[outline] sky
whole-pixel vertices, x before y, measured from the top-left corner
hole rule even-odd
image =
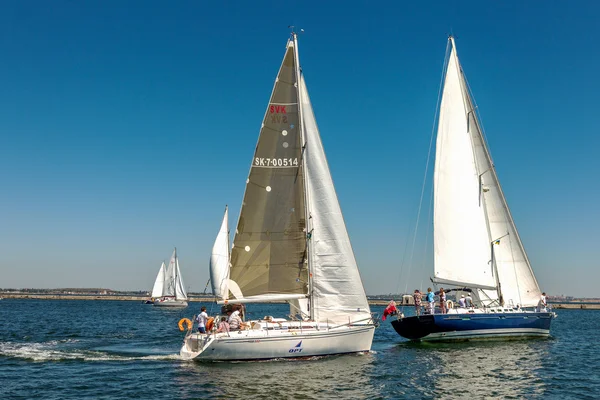
[[[98,1],[3,1],[0,16],[0,288],[98,287],[119,290],[150,290],[161,262],[177,247],[185,286],[192,291],[203,291],[208,278],[208,260],[226,203],[230,206],[231,225],[235,224],[261,123],[289,35],[288,24],[304,29],[299,38],[300,58],[335,185],[367,294],[394,293],[426,286],[433,271],[428,183],[416,237],[415,230],[448,33],[455,36],[459,56],[477,104],[496,168],[515,221],[542,290],[554,295],[599,296],[600,269],[596,250],[600,236],[599,130],[600,50],[599,2],[592,1],[555,2],[510,0],[499,2],[461,1],[396,2],[314,1],[290,2]]]

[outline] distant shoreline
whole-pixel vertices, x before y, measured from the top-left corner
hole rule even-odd
[[[7,299],[30,299],[53,300],[90,300],[113,301],[133,301],[144,302],[150,298],[147,296],[118,295],[93,295],[71,294],[45,294],[5,293],[0,293],[0,297]],[[567,302],[555,303],[549,302],[554,309],[579,309],[600,310],[600,303],[574,302]],[[214,297],[208,297],[190,296],[188,299],[189,302],[203,302],[210,303],[214,302]],[[388,304],[390,300],[369,299],[369,304],[375,306],[384,306]],[[270,303],[286,303],[283,301],[274,301]],[[406,305],[408,308],[412,305]],[[401,305],[399,301],[397,305]]]

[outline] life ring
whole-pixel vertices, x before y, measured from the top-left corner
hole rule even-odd
[[[453,307],[453,302],[450,300],[449,299],[446,303],[447,309],[452,309]]]
[[[206,324],[206,330],[207,332],[212,330],[214,326],[214,319],[213,317],[209,317]]]
[[[184,322],[187,326],[188,331],[189,330],[192,328],[193,324],[191,320],[187,318],[182,318],[178,323],[179,329],[180,331],[184,331],[185,330],[184,326]]]

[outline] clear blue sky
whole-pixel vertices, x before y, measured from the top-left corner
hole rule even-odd
[[[361,2],[275,2],[47,1],[3,1],[0,17],[0,287],[104,287],[118,289],[150,289],[161,261],[167,259],[177,245],[186,287],[202,291],[208,277],[208,258],[226,203],[235,224],[260,124],[286,44],[289,23],[306,29],[300,39],[300,55],[329,162],[367,292],[386,293],[426,285],[433,261],[424,251],[427,218],[423,219],[409,279],[407,265],[399,272],[408,233],[414,227],[448,33],[455,33],[460,58],[480,109],[492,154],[512,212],[542,288],[551,294],[600,296],[597,248],[600,235],[599,133],[600,3],[594,1],[556,2],[539,1]]]

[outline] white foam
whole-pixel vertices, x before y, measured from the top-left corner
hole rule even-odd
[[[96,351],[77,349],[69,350],[57,349],[56,346],[63,343],[74,343],[78,340],[68,339],[66,340],[53,340],[48,342],[36,343],[26,343],[0,342],[0,355],[3,356],[40,361],[76,360],[93,361],[121,361],[144,360],[150,361],[165,360],[174,360],[179,359],[179,354],[156,355],[140,356],[124,356]]]

